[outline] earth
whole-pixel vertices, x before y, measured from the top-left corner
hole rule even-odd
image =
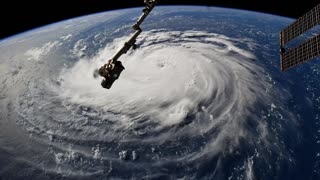
[[[123,44],[133,32],[131,26],[141,13],[141,8],[119,10],[96,14],[68,20],[29,31],[0,41],[0,128],[0,179],[206,179],[266,179],[320,179],[320,63],[314,60],[284,72],[280,72],[279,45],[279,32],[295,20],[287,18],[261,13],[230,9],[194,6],[158,6],[140,27],[144,30],[138,40],[138,48],[130,51],[119,59],[126,68],[110,90],[103,89],[100,85],[101,79],[93,79],[93,71],[105,63]]]

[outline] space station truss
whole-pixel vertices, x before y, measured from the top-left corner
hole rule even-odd
[[[319,4],[304,15],[288,26],[280,32],[281,64],[281,70],[284,71],[292,67],[310,60],[320,56],[320,35],[316,35],[316,36],[300,44],[295,47],[288,49],[285,48],[285,45],[292,40],[301,35],[310,29],[320,24],[320,4]]]

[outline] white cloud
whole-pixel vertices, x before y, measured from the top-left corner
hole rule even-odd
[[[53,48],[59,44],[59,41],[52,41],[54,42],[50,42],[46,43],[40,47],[31,49],[25,52],[25,55],[28,56],[27,60],[34,60],[38,61],[41,60],[41,57],[47,55],[52,49]]]

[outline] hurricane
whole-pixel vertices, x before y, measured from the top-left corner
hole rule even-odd
[[[123,44],[129,36],[117,38],[101,49],[92,57],[81,57],[73,63],[65,64],[60,68],[38,68],[30,62],[30,68],[38,72],[34,75],[24,74],[21,82],[26,86],[14,92],[18,97],[7,106],[15,112],[6,116],[18,116],[18,127],[29,134],[30,138],[41,145],[30,149],[44,149],[50,158],[40,165],[36,159],[41,159],[41,154],[36,158],[25,157],[23,161],[47,172],[73,178],[100,177],[110,178],[114,177],[140,179],[172,178],[191,179],[203,178],[234,179],[254,179],[256,173],[262,173],[259,167],[270,167],[263,172],[280,171],[278,167],[292,158],[280,135],[286,131],[280,127],[269,125],[275,122],[285,125],[283,117],[289,117],[294,121],[293,116],[282,108],[282,103],[278,97],[281,90],[274,88],[264,69],[256,61],[257,57],[249,50],[256,45],[251,39],[238,39],[204,31],[168,31],[164,29],[143,32],[138,39],[138,48],[130,51],[119,59],[123,63],[125,70],[109,91],[100,86],[101,79],[92,78],[94,70],[104,64]],[[291,123],[292,129],[296,125]]]

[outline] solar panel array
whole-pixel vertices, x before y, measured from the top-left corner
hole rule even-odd
[[[280,35],[281,53],[281,70],[283,71],[289,69],[289,68],[297,65],[320,56],[320,36],[318,35],[295,47],[287,50],[285,50],[285,46],[288,42],[302,34],[308,30],[320,24],[320,3],[318,5],[301,17],[299,18],[293,23],[281,31]]]
[[[301,17],[299,18],[293,23],[288,26],[284,29],[282,30],[281,35],[282,41],[282,45],[284,45],[290,41],[291,40],[297,37],[305,32],[310,29],[314,27],[319,24],[320,24],[320,4],[318,4],[318,5]]]
[[[309,60],[317,57],[320,56],[320,34],[299,45],[295,47],[290,49],[282,54],[281,57],[282,58],[281,67],[282,70],[286,70],[292,67],[305,62]]]

